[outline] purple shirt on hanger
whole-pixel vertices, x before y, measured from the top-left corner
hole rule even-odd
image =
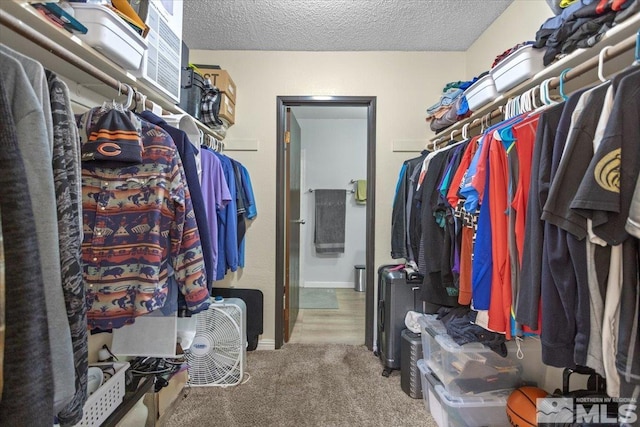
[[[231,196],[224,174],[220,159],[212,152],[202,147],[201,152],[202,178],[201,186],[207,215],[212,247],[214,272],[216,271],[218,258],[218,212],[224,208],[231,200]]]

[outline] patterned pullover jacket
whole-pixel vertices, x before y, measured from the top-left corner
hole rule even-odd
[[[129,119],[141,135],[142,163],[115,163],[102,160],[82,161],[83,238],[82,251],[83,273],[88,311],[88,324],[91,329],[110,329],[133,323],[135,317],[148,313],[165,305],[168,293],[168,278],[172,271],[191,314],[208,308],[209,300],[200,239],[181,161],[171,137],[161,128],[130,115]],[[99,107],[84,114],[78,121],[82,145],[87,144],[92,131],[103,113]]]

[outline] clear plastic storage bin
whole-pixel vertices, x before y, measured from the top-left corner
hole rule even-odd
[[[453,396],[468,396],[501,389],[512,389],[520,385],[521,364],[509,357],[502,357],[481,343],[470,343],[460,346],[448,335],[438,335],[434,337],[428,335],[430,354],[427,363],[429,368],[443,384],[447,392]]]
[[[422,343],[423,347],[423,357],[425,360],[429,360],[430,348],[430,341],[428,337],[435,337],[436,335],[447,334],[446,328],[442,322],[438,320],[436,315],[430,314],[419,316],[418,323],[420,326]]]
[[[443,417],[448,423],[443,425],[437,424],[441,427],[506,427],[510,426],[506,412],[506,408],[507,400],[511,392],[510,390],[503,390],[470,397],[455,397],[450,395],[442,385],[434,385],[435,398],[442,409]]]

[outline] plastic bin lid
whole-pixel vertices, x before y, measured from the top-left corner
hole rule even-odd
[[[423,359],[419,359],[417,362],[417,365],[421,373],[421,375],[425,377],[430,382],[432,386],[441,385],[442,387],[442,383],[430,368],[427,362]]]
[[[483,352],[492,352],[492,350],[482,344],[477,342],[469,343],[462,345],[462,346],[456,343],[451,336],[447,335],[437,335],[435,338],[437,342],[445,351],[450,352],[472,352],[476,353]]]
[[[355,267],[354,265],[355,269],[364,269],[367,267],[364,265],[355,265]]]
[[[421,328],[426,332],[433,336],[447,333],[446,328],[442,322],[438,320],[436,315],[423,315],[418,318],[418,322]]]
[[[470,94],[475,90],[476,90],[482,86],[486,85],[488,81],[492,81],[488,83],[491,84],[489,85],[494,84],[493,81],[493,76],[488,72],[487,74],[480,78],[470,86],[464,91],[464,95],[467,96]]]
[[[461,397],[455,397],[450,395],[442,385],[436,385],[435,388],[436,393],[440,396],[441,402],[447,406],[461,408],[459,407],[494,406],[506,406],[507,399],[513,390],[499,390]]]

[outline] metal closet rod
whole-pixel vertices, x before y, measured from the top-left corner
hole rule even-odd
[[[564,83],[580,76],[598,67],[600,57],[596,56],[574,67],[564,75]],[[635,48],[636,44],[636,36],[632,36],[615,45],[608,48],[604,54],[603,58],[605,61],[616,57],[626,52],[631,49]],[[481,125],[488,116],[491,120],[503,114],[502,105],[488,113],[474,119],[470,123],[467,129],[472,129]],[[441,132],[443,135],[431,139],[431,142],[441,141],[449,135],[451,140],[462,134],[462,128],[449,132],[446,129]],[[556,89],[560,84],[560,77],[554,77],[549,83],[549,89]],[[458,126],[464,123],[459,121]]]

